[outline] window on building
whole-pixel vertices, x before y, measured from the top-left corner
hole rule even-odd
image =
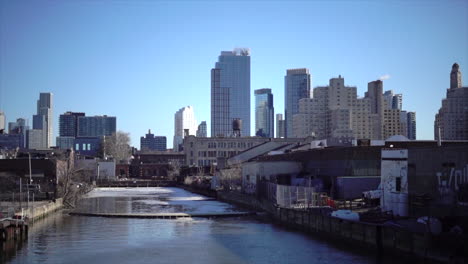
[[[78,152],[79,148],[79,144],[77,144],[79,143],[75,144],[75,150],[77,150]]]
[[[401,192],[401,177],[396,177],[396,181],[395,186],[397,192]]]

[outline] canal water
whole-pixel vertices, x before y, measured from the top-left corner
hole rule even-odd
[[[5,263],[144,263],[193,263],[214,264],[231,263],[235,264],[250,263],[302,263],[383,263],[368,251],[346,249],[313,237],[279,227],[252,217],[242,217],[207,219],[202,218],[164,219],[109,218],[99,217],[73,216],[61,213],[57,213],[37,222],[31,227],[28,239],[12,253],[2,257]],[[189,212],[211,212],[242,211],[236,207],[176,188],[103,188],[94,190],[82,199],[76,210],[84,212],[129,213]],[[393,260],[386,260],[388,264]]]

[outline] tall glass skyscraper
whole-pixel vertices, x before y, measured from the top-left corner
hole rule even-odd
[[[250,136],[250,49],[236,49],[233,51],[222,51],[214,67],[211,71],[211,136],[229,136],[233,135],[232,124],[233,119],[241,119],[242,123],[241,136]]]
[[[37,102],[37,116],[43,116],[44,123],[44,127],[42,128],[41,128],[43,132],[45,140],[45,148],[48,148],[52,146],[53,134],[53,94],[51,93],[40,93],[40,97],[38,101]],[[40,119],[36,116],[36,120]]]
[[[255,119],[256,117],[255,124],[255,132],[257,136],[266,137],[274,137],[274,114],[273,99],[273,95],[270,89],[264,88],[266,89],[261,89],[255,90]]]
[[[292,137],[293,133],[293,115],[299,113],[299,100],[303,98],[310,98],[311,77],[307,68],[302,68],[298,69],[291,69],[287,70],[287,74],[285,77],[285,119],[286,123],[285,128],[285,137]]]

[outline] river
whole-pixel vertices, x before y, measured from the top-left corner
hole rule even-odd
[[[253,217],[240,217],[209,219],[201,218],[163,219],[109,218],[100,217],[72,216],[59,212],[35,223],[30,229],[28,240],[7,258],[6,263],[113,263],[197,263],[210,264],[231,263],[235,264],[250,263],[280,264],[287,263],[380,263],[374,255],[364,250],[350,250],[301,233],[285,229]],[[94,190],[81,200],[76,210],[88,212],[143,213],[174,212],[211,212],[242,211],[236,207],[176,188],[103,188]]]

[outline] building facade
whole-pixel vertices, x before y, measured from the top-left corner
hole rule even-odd
[[[285,120],[283,118],[283,114],[276,114],[276,138],[284,138],[285,136]]]
[[[129,168],[131,177],[139,178],[152,179],[167,179],[168,176],[170,176],[171,172],[178,169],[185,164],[185,153],[163,152],[136,152],[132,161]]]
[[[407,135],[408,139],[412,140],[416,140],[416,113],[414,112],[407,112]]]
[[[386,110],[387,109],[395,109],[402,110],[402,94],[394,94],[392,90],[389,90],[384,92],[383,97]]]
[[[206,121],[202,121],[198,126],[198,128],[196,134],[197,137],[207,137],[207,126]]]
[[[243,125],[241,132],[242,136],[250,136],[250,50],[243,48],[232,51],[222,51],[214,67],[211,71],[211,137],[222,136],[232,136],[232,120],[241,118]]]
[[[265,89],[261,89],[255,90],[255,132],[256,136],[267,137],[274,137],[274,113],[273,98],[273,94],[271,93],[271,89],[263,88]]]
[[[5,130],[6,126],[6,118],[4,112],[0,111],[0,130]]]
[[[450,87],[446,93],[446,98],[442,100],[442,105],[435,117],[434,130],[435,139],[448,140],[468,140],[468,87],[462,87],[462,75],[458,64],[454,62],[450,75]]]
[[[8,134],[2,133],[4,134],[0,134],[0,149],[9,149],[24,148],[24,139],[22,134]]]
[[[18,118],[15,122],[9,122],[8,125],[8,134],[10,135],[14,135],[16,136],[8,137],[6,136],[3,138],[5,146],[7,145],[11,146],[15,146],[19,138],[19,144],[17,147],[22,148],[26,148],[27,147],[26,134],[30,127],[25,124],[27,124],[26,120],[22,118]],[[13,142],[8,143],[6,142],[11,141]]]
[[[40,93],[40,96],[37,102],[37,114],[33,116],[33,129],[38,130],[44,130],[43,137],[44,137],[43,142],[40,148],[49,148],[52,146],[53,134],[53,93]],[[34,132],[33,131],[34,135],[38,135],[38,132]]]
[[[382,81],[369,82],[368,89],[364,98],[357,98],[357,87],[344,86],[344,78],[340,77],[330,79],[329,85],[317,87],[313,89],[313,98],[304,98],[299,100],[299,112],[293,116],[293,132],[292,136],[302,138],[310,136],[316,139],[328,139],[342,143],[349,142],[353,139],[374,139],[378,140],[385,139],[394,135],[407,135],[407,128],[406,121],[403,123],[401,119],[401,112],[398,108],[398,104],[388,107],[389,102],[394,102],[393,98],[403,98],[400,96],[395,97],[391,91],[387,91],[386,94],[382,94],[383,86]]]
[[[217,162],[218,157],[227,159],[237,154],[242,151],[270,140],[269,138],[255,137],[214,137],[200,138],[192,136],[184,138],[184,150],[186,157],[185,161],[187,166],[196,166],[200,167],[205,166],[210,166]]]
[[[151,133],[151,130],[147,131],[149,132],[145,136],[140,138],[140,147],[141,151],[166,151],[167,149],[167,140],[165,136],[153,136],[155,135]]]
[[[62,137],[77,137],[78,135],[78,118],[80,117],[84,117],[86,113],[76,112],[67,112],[59,116],[59,136]]]
[[[99,155],[102,149],[101,145],[102,146],[103,142],[101,137],[78,137],[74,139],[73,148],[75,152],[85,156],[92,156],[94,157]]]
[[[78,116],[78,132],[77,137],[95,137],[110,136],[116,132],[116,117],[104,115],[105,116]]]
[[[45,136],[44,133],[48,133],[44,130],[40,129],[29,129],[31,130],[27,130],[26,136],[27,148],[29,149],[33,149],[40,150],[47,149],[47,147],[44,140]]]
[[[293,128],[293,116],[299,112],[299,100],[303,98],[310,98],[311,77],[308,69],[304,68],[298,69],[288,69],[285,78],[285,119],[285,137],[293,137],[294,133]]]
[[[175,113],[174,118],[174,128],[173,151],[182,151],[181,145],[185,136],[186,130],[189,135],[196,135],[197,127],[197,122],[195,118],[194,110],[192,106],[188,106],[180,109]]]

